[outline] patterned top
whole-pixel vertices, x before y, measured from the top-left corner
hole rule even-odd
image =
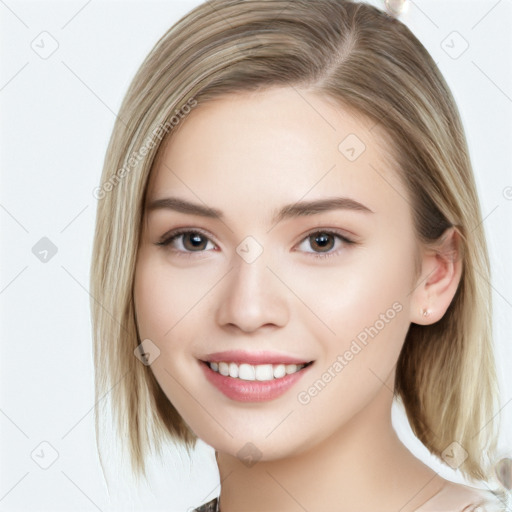
[[[431,498],[417,509],[416,512],[507,512],[510,510],[507,506],[507,496],[499,491],[484,491],[461,485],[454,492],[453,488],[445,486]],[[204,504],[193,510],[193,512],[220,512],[219,498],[215,498],[209,502]],[[471,502],[468,502],[468,490],[469,494]]]
[[[220,512],[218,498],[215,498],[215,499],[207,503],[206,503],[195,509],[191,512]]]

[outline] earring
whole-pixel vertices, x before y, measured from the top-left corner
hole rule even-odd
[[[430,315],[430,311],[427,307],[427,309],[422,309],[422,313],[423,317],[428,317]]]

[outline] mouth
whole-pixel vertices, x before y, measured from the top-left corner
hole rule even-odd
[[[266,362],[263,355],[256,357],[251,357],[252,362],[246,362],[234,357],[230,358],[226,357],[227,353],[224,353],[222,357],[210,357],[205,360],[198,360],[208,382],[226,397],[237,402],[261,402],[273,400],[283,395],[290,389],[308,372],[314,361],[300,361],[294,358],[282,357],[280,362],[276,357],[267,357]],[[249,359],[247,356],[241,359]],[[254,359],[258,360],[256,365]]]

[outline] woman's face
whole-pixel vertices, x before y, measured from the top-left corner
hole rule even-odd
[[[306,450],[338,431],[373,401],[391,377],[415,308],[410,295],[415,285],[415,257],[417,249],[407,191],[385,159],[386,145],[378,126],[302,89],[277,88],[261,92],[227,96],[195,108],[161,153],[152,171],[135,279],[134,296],[138,328],[146,349],[158,355],[149,366],[164,392],[194,433],[217,450],[236,455],[250,441],[264,461]]]

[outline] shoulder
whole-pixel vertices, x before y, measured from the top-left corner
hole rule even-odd
[[[218,512],[218,500],[217,498],[213,499],[213,500],[202,505],[197,508],[194,509],[190,512]]]
[[[508,510],[505,496],[492,491],[479,489],[464,485],[446,481],[445,485],[431,498],[420,507],[416,512],[505,512]]]

